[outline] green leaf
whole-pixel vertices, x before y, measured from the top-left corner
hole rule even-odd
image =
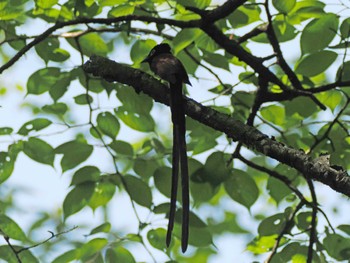
[[[74,97],[74,99],[75,103],[79,105],[87,105],[92,103],[93,102],[93,98],[90,95],[86,94],[81,94]]]
[[[341,65],[338,70],[336,75],[336,79],[340,81],[349,81],[350,79],[350,61],[347,61]]]
[[[343,99],[343,96],[341,92],[335,90],[331,90],[331,91],[324,92],[317,95],[317,97],[320,101],[320,102],[326,106],[328,106],[334,113],[335,108],[339,105]]]
[[[60,116],[64,115],[67,112],[68,108],[66,104],[64,103],[53,103],[55,104],[47,105],[43,106],[42,109],[45,112],[53,114]]]
[[[327,47],[331,42],[335,36],[338,29],[338,16],[331,13],[327,13],[321,17],[313,20],[306,25],[302,32],[300,41],[301,45],[301,49],[303,54],[310,53],[321,50]]]
[[[312,222],[312,213],[310,212],[300,212],[296,217],[296,225],[299,229],[303,231],[308,231],[306,230],[310,229]]]
[[[19,240],[20,241],[28,241],[26,236],[25,234],[15,221],[3,214],[0,214],[0,232],[1,232],[6,236],[7,236],[11,239]]]
[[[117,262],[130,263],[136,263],[136,262],[132,254],[126,248],[119,246],[118,246],[114,248],[108,248],[106,252],[106,263],[113,263]]]
[[[10,154],[6,152],[0,152],[0,184],[7,180],[11,175],[14,169],[15,159],[13,158],[11,158]]]
[[[76,185],[81,183],[90,182],[97,182],[100,177],[101,172],[100,171],[97,167],[93,166],[86,166],[79,169],[79,170],[74,173],[72,180],[71,185]]]
[[[101,112],[97,117],[97,126],[102,132],[104,134],[108,136],[112,139],[115,139],[120,129],[120,125],[118,120],[112,113],[108,112]]]
[[[84,244],[83,245],[78,251],[78,255],[77,258],[81,260],[83,262],[87,262],[87,259],[96,253],[101,251],[108,243],[108,241],[104,238],[95,238]]]
[[[145,40],[137,40],[133,45],[130,52],[130,56],[132,60],[135,64],[139,64],[146,58],[150,51],[157,43],[152,39],[149,39]],[[131,94],[131,89],[130,89],[123,87],[117,91],[117,96],[120,100],[119,96],[125,96],[124,92],[127,92],[127,94]],[[139,95],[144,96],[141,92]],[[122,94],[118,93],[122,92]],[[136,95],[135,93],[134,96]]]
[[[138,158],[137,158],[134,163],[134,167],[133,168],[136,173],[142,177],[146,178],[150,178],[154,174],[155,170],[159,167],[159,164],[154,160],[146,160]]]
[[[190,1],[184,0],[177,0],[177,3],[186,7],[188,6],[193,7],[199,8],[200,9],[204,9],[210,5],[211,1],[212,0],[194,0]]]
[[[220,152],[214,152],[208,157],[204,166],[196,171],[191,177],[195,182],[198,182],[203,183],[207,182],[214,186],[216,186],[228,179],[231,173],[230,169],[225,165],[227,161],[227,156],[225,157],[224,153]]]
[[[272,23],[275,33],[277,38],[280,43],[289,41],[294,39],[298,34],[298,32],[295,27],[291,25],[291,24],[284,20],[274,20]],[[261,43],[269,43],[269,41],[266,35],[267,34],[260,34],[257,36],[252,38],[253,41]]]
[[[160,204],[154,207],[152,211],[156,214],[165,214],[169,212],[170,204],[171,203],[163,203],[161,204]]]
[[[124,4],[125,5],[120,5],[115,7],[109,11],[108,16],[111,17],[117,17],[129,15],[134,13],[135,7],[134,5]]]
[[[206,247],[212,244],[213,244],[212,236],[210,232],[206,228],[202,228],[190,227],[190,233],[191,233],[189,237],[189,244],[190,244],[197,247]]]
[[[295,68],[295,72],[299,74],[301,74],[308,77],[312,77],[322,73],[335,61],[337,57],[337,53],[333,52],[334,51],[322,50],[324,51],[319,51],[311,54],[301,59],[301,61],[296,64]]]
[[[300,1],[296,2],[295,6],[292,11],[287,14],[287,18],[289,22],[290,23],[295,25],[307,20],[310,19],[322,17],[325,13],[324,8],[326,4],[322,2],[314,0],[302,0],[304,1]]]
[[[168,167],[162,166],[155,170],[153,177],[154,177],[154,182],[157,189],[165,196],[169,198],[170,198],[171,182],[171,169]],[[180,197],[181,195],[179,191],[179,186],[178,188],[178,196]]]
[[[50,87],[49,92],[49,93],[51,97],[55,102],[65,94],[72,80],[71,75],[73,73],[68,72],[64,72],[61,76],[56,82],[55,84]]]
[[[122,109],[127,111],[130,112],[142,114],[150,113],[152,109],[153,105],[153,100],[148,96],[142,93],[138,94],[136,93],[134,89],[127,87],[117,88],[117,93],[116,95],[119,101],[123,104]]]
[[[272,105],[264,107],[259,111],[264,119],[277,125],[282,126],[285,122],[285,111],[284,107],[279,106],[275,105]]]
[[[228,16],[228,20],[233,28],[237,28],[241,27],[246,26],[252,23],[260,20],[260,15],[261,11],[259,7],[255,6],[251,5],[253,6],[241,6]]]
[[[93,234],[104,232],[102,233],[109,233],[111,229],[111,224],[109,222],[105,222],[107,223],[104,223],[98,226],[92,230],[91,229],[90,235],[94,235]]]
[[[349,235],[350,235],[350,225],[348,225],[342,224],[344,225],[339,225],[337,228]]]
[[[268,180],[267,187],[267,189],[272,198],[278,203],[281,201],[287,196],[293,192],[286,186],[286,184],[270,176]]]
[[[127,111],[124,107],[125,106],[120,106],[116,112],[117,117],[123,121],[126,125],[135,130],[143,132],[150,132],[154,131],[155,127],[155,124],[153,119],[151,115],[147,114],[143,114],[134,112]]]
[[[109,144],[110,149],[111,148],[118,154],[129,156],[133,156],[134,154],[133,147],[128,143],[124,141],[118,141],[120,140],[115,141],[115,139],[113,142]],[[140,159],[136,159],[135,162],[139,160]]]
[[[8,135],[12,133],[13,132],[13,128],[9,127],[1,127],[0,130],[0,135]]]
[[[23,8],[21,8],[14,6],[6,6],[5,8],[1,9],[0,10],[0,19],[1,21],[8,20],[13,20],[18,19],[22,14],[23,16]],[[17,42],[19,41],[13,41],[19,43],[18,47],[23,45],[23,41]],[[11,43],[10,41],[11,46],[13,45],[12,41]]]
[[[46,63],[51,60],[51,61],[60,62],[67,60],[70,56],[68,52],[64,50],[59,48],[60,43],[58,39],[56,38],[47,38],[35,46],[35,49],[37,53],[45,62]]]
[[[79,164],[85,161],[91,154],[93,150],[93,147],[85,142],[76,140],[68,142],[67,142],[57,147],[55,150],[56,153],[64,155],[61,161],[61,165],[63,172],[64,172],[75,167]]]
[[[127,0],[98,0],[99,5],[104,7],[105,6],[114,6],[126,3],[129,1]]]
[[[13,249],[17,251],[22,251],[19,255],[19,257],[21,261],[22,262],[39,263],[39,260],[33,256],[33,255],[30,251],[30,250],[24,248],[24,247],[13,245],[13,248],[11,249],[8,245],[2,245],[4,246],[0,246],[0,258],[5,260],[4,261],[4,262],[9,263],[18,263],[19,261],[12,250]]]
[[[350,37],[350,18],[346,18],[342,23],[340,27],[341,38],[346,39]]]
[[[255,254],[262,254],[271,251],[271,250],[274,246],[276,242],[277,235],[274,235],[270,236],[261,236],[257,237],[253,240],[247,245],[247,250],[250,251]]]
[[[152,205],[152,195],[151,191],[149,187],[146,183],[134,176],[124,176],[124,180],[126,185],[126,190],[130,196],[131,199],[133,200],[138,204],[142,206],[149,207]]]
[[[105,206],[112,198],[113,197],[116,190],[116,185],[109,182],[101,182],[95,187],[95,191],[89,202],[89,206],[94,210],[98,207],[101,206]]]
[[[79,43],[83,54],[90,57],[92,55],[106,56],[109,51],[109,48],[101,36],[97,33],[89,33],[79,37]],[[73,47],[79,51],[79,49],[74,39],[72,39],[68,38],[67,40]]]
[[[87,205],[94,192],[95,188],[95,183],[93,182],[86,182],[75,186],[67,195],[63,203],[63,209],[64,217],[67,218],[71,215],[78,212],[79,211]]]
[[[344,260],[348,260],[350,257],[350,239],[344,237],[338,234],[329,234],[324,238],[323,243],[324,247],[329,255],[335,259],[340,261]]]
[[[199,48],[204,50],[208,52],[216,52],[219,47],[215,41],[207,35],[204,33],[202,33],[196,40],[196,46]],[[186,70],[187,68],[187,62],[186,64]],[[191,53],[193,56],[192,52]]]
[[[31,121],[29,121],[23,124],[21,128],[19,129],[18,134],[23,135],[27,135],[32,131],[38,131],[43,129],[47,127],[52,123],[50,120],[43,118],[39,118]]]
[[[299,118],[306,118],[318,111],[317,107],[314,103],[310,103],[310,98],[300,97],[299,98],[289,101],[284,102],[286,115],[288,117],[293,115],[296,113],[302,117]],[[305,105],[309,105],[306,108]]]
[[[284,1],[278,0],[273,0],[272,3],[275,8],[280,12],[284,14],[288,14],[294,7],[296,3],[296,0],[282,0]]]
[[[226,191],[231,198],[249,209],[255,202],[259,196],[259,191],[257,186],[254,180],[246,173],[242,171],[238,170],[234,170],[231,177],[225,181],[224,186]]]
[[[200,29],[196,28],[189,28],[191,29],[186,28],[179,31],[181,32],[177,34],[173,40],[174,50],[174,54],[176,54],[187,47],[198,38],[201,34],[202,33]]]
[[[224,56],[219,54],[208,52],[203,52],[204,54],[203,59],[209,63],[213,66],[219,68],[226,69],[224,70],[230,71],[229,64],[227,58]]]
[[[46,9],[50,8],[59,2],[57,1],[59,0],[35,0],[36,5],[41,8]]]
[[[26,140],[24,143],[23,151],[27,156],[36,161],[41,163],[46,164],[53,166],[54,158],[55,156],[53,147],[46,142],[40,139],[34,137],[30,137],[27,142]]]
[[[147,238],[150,244],[154,247],[160,250],[165,250],[165,248],[164,244],[166,244],[166,230],[163,228],[158,228],[156,229],[151,229],[147,234]]]
[[[50,90],[50,87],[54,85],[59,80],[61,76],[61,72],[59,68],[49,67],[38,70],[29,77],[27,84],[27,90],[28,94],[40,95],[41,94]]]
[[[79,252],[75,249],[68,251],[55,258],[52,262],[53,263],[65,263],[70,262],[75,260],[78,253]]]
[[[259,235],[263,236],[267,236],[276,235],[280,234],[280,233],[284,227],[286,222],[286,216],[284,213],[281,213],[268,217],[261,221],[260,226],[259,224],[258,231]]]

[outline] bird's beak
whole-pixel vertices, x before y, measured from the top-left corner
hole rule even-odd
[[[142,61],[141,62],[141,63],[148,62],[149,62],[150,57],[148,56]]]

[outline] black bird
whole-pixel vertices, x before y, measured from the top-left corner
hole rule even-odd
[[[184,105],[182,90],[182,84],[185,83],[191,85],[185,69],[182,63],[176,57],[172,55],[170,45],[163,43],[154,47],[143,61],[144,62],[148,62],[152,71],[161,78],[169,83],[170,89],[170,106],[172,115],[173,131],[172,181],[170,209],[166,243],[168,247],[170,245],[172,232],[173,231],[177,197],[177,191],[179,170],[181,172],[182,198],[182,235],[181,239],[182,251],[185,252],[188,246],[189,226],[189,182],[188,171],[187,154],[185,136],[186,131]]]

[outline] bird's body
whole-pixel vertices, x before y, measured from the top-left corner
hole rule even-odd
[[[169,219],[166,243],[168,247],[171,241],[171,237],[174,224],[177,196],[177,191],[179,172],[181,173],[182,197],[182,251],[185,252],[188,246],[189,224],[189,185],[188,168],[185,135],[186,131],[185,120],[185,114],[182,90],[182,83],[192,84],[189,81],[188,76],[184,67],[180,61],[176,57],[171,54],[169,44],[161,44],[154,47],[150,52],[148,56],[144,61],[149,63],[151,70],[161,78],[169,82],[170,90],[170,104],[172,116],[173,128],[173,138],[172,175],[171,198]]]

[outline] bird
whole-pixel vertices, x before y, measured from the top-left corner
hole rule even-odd
[[[170,246],[174,224],[177,198],[177,191],[179,176],[179,171],[181,175],[182,203],[182,223],[181,248],[183,253],[187,250],[189,234],[189,185],[188,164],[185,134],[186,136],[186,125],[185,118],[184,101],[182,88],[183,84],[187,84],[191,86],[188,75],[181,61],[172,54],[169,44],[165,43],[162,43],[157,45],[151,50],[146,58],[141,62],[148,62],[151,70],[162,79],[169,83],[170,91],[170,104],[173,127],[172,169],[172,180],[169,219],[166,240],[167,247]]]

